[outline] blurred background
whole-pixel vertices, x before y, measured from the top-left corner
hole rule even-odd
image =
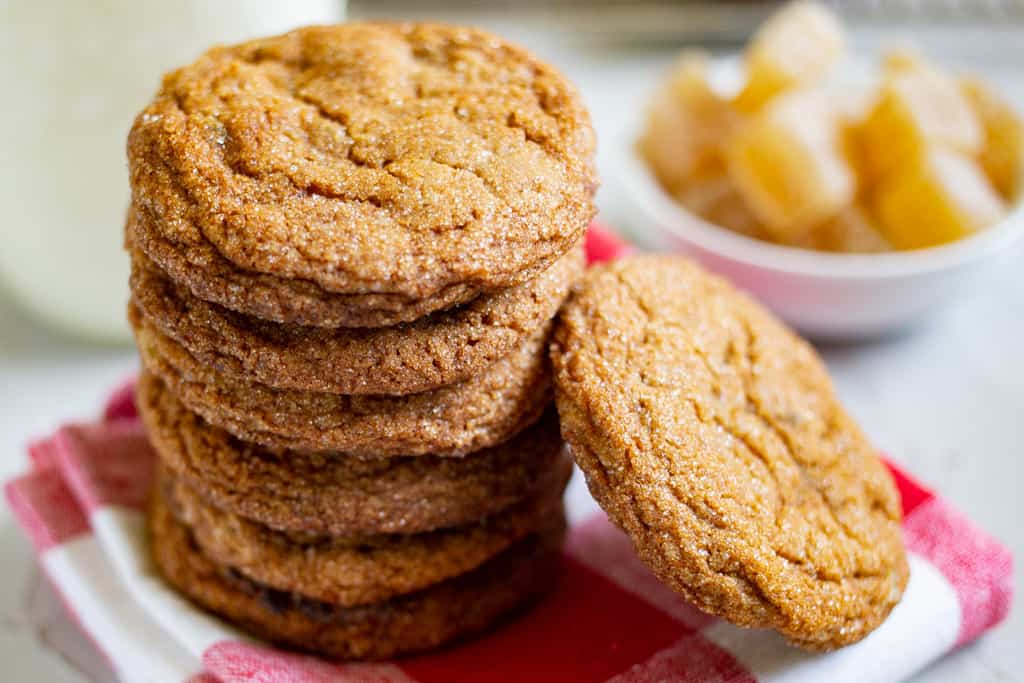
[[[133,117],[157,87],[161,72],[190,60],[211,44],[282,31],[291,26],[349,18],[421,18],[481,25],[528,46],[558,65],[579,85],[591,107],[601,143],[599,161],[605,182],[599,197],[603,218],[625,231],[643,230],[620,201],[621,156],[640,130],[651,93],[681,49],[698,46],[720,55],[736,54],[754,30],[780,3],[750,1],[688,2],[484,2],[340,2],[336,0],[226,0],[219,2],[160,3],[151,1],[89,0],[78,2],[7,0],[1,4],[0,81],[6,95],[0,118],[0,139],[6,158],[0,178],[0,196],[7,211],[0,233],[6,246],[0,253],[0,280],[9,316],[25,314],[62,334],[96,342],[124,343],[128,338],[122,307],[126,297],[127,259],[120,248],[121,219],[128,198],[123,139]],[[1021,27],[1024,23],[1024,0],[836,0],[830,3],[849,27],[853,54],[875,54],[884,46],[912,44],[943,63],[981,70],[1012,100],[1020,100]]]
[[[123,313],[127,299],[127,259],[121,248],[121,223],[128,196],[123,140],[134,115],[157,88],[161,72],[196,57],[207,45],[282,31],[297,25],[360,18],[428,19],[483,26],[525,45],[560,68],[578,85],[590,107],[598,133],[601,220],[641,242],[650,228],[621,181],[650,97],[682,49],[698,45],[721,57],[739,53],[754,28],[780,5],[756,0],[708,2],[467,2],[339,2],[335,0],[195,0],[173,3],[144,0],[0,0],[0,207],[0,480],[23,468],[24,441],[70,417],[90,415],[103,392],[137,365]],[[1018,243],[985,268],[976,287],[913,332],[866,343],[821,346],[843,399],[876,442],[1024,556],[1019,488],[1024,472],[1019,450],[1024,440],[1024,365],[1018,355],[1024,328],[1024,245]],[[1024,111],[1024,0],[838,0],[829,4],[846,22],[851,54],[873,55],[886,46],[913,44],[937,61],[983,74],[1019,111]],[[38,584],[26,546],[1,511],[0,516],[0,660],[16,663],[19,680],[78,681],[101,666],[74,638],[54,605],[31,591]],[[1021,681],[1024,628],[1018,609],[1004,628],[925,672],[921,681]]]

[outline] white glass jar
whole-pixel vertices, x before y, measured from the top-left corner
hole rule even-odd
[[[126,315],[128,260],[122,248],[123,223],[129,194],[124,142],[133,118],[155,92],[164,71],[192,60],[210,45],[277,33],[305,24],[332,23],[343,18],[343,0],[28,0],[0,0],[0,280],[28,311],[77,335],[104,340],[127,339]]]

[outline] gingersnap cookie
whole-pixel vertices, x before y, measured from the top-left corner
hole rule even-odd
[[[560,476],[567,459],[554,410],[507,442],[462,457],[420,456],[366,459],[336,454],[269,449],[236,438],[185,409],[160,379],[145,371],[140,376],[137,389],[138,408],[155,451],[171,470],[211,503],[227,511],[279,530],[335,535],[415,533],[473,523],[543,491]]]
[[[147,319],[163,333],[184,346],[199,362],[229,376],[278,388],[353,395],[418,393],[469,379],[525,343],[553,317],[584,268],[582,249],[576,248],[538,277],[522,285],[476,299],[457,308],[442,311],[416,321],[387,328],[331,329],[271,323],[251,318],[197,298],[158,271],[137,250],[133,256],[131,283],[133,300]]]
[[[416,534],[338,536],[278,531],[210,505],[191,488],[162,469],[158,476],[164,488],[165,500],[180,521],[189,527],[200,551],[215,563],[229,566],[248,579],[277,590],[300,592],[304,597],[346,607],[373,603],[420,590],[472,570],[540,528],[562,508],[562,494],[572,469],[568,464],[561,468],[561,477],[550,482],[547,488],[531,498],[471,524]]]
[[[355,22],[295,30],[288,34],[210,50],[193,63],[166,75],[154,101],[137,116],[127,142],[133,205],[140,214],[137,244],[178,282],[185,283],[199,297],[266,320],[330,327],[377,326],[409,321],[484,293],[519,284],[543,271],[577,243],[595,211],[594,133],[580,95],[559,72],[520,48],[482,30],[433,24]]]
[[[227,376],[197,361],[186,349],[161,333],[133,307],[128,311],[145,368],[160,377],[185,407],[241,439],[276,448],[312,451],[333,451],[365,457],[383,457],[426,454],[459,456],[504,442],[537,420],[552,400],[547,349],[551,324],[545,324],[523,345],[469,380],[423,393],[404,396],[358,396],[276,389]]]
[[[700,608],[742,626],[776,628],[797,646],[826,651],[860,640],[881,623],[901,598],[909,574],[900,532],[900,500],[891,477],[867,439],[838,402],[825,369],[813,349],[746,296],[679,257],[635,257],[592,268],[562,312],[552,347],[557,401],[563,432],[593,494],[612,519],[632,537],[636,552],[658,577]]]
[[[260,637],[288,647],[340,659],[383,659],[434,648],[479,633],[537,597],[554,584],[560,564],[559,551],[565,528],[563,513],[553,514],[541,531],[522,539],[472,571],[409,594],[367,605],[344,607],[308,598],[299,593],[275,590],[252,581],[227,566],[214,563],[198,547],[188,527],[176,520],[158,488],[151,503],[149,516],[150,548],[156,568],[168,584],[208,611],[221,616]]]

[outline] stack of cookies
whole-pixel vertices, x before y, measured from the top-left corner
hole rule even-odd
[[[155,565],[170,584],[204,607],[272,641],[341,658],[378,658],[427,649],[485,628],[550,585],[565,524],[561,498],[571,469],[554,415],[547,349],[553,318],[584,268],[579,241],[594,211],[593,132],[579,96],[562,76],[524,51],[482,31],[425,24],[352,24],[313,28],[208,52],[193,64],[170,74],[130,132],[128,148],[133,193],[125,237],[133,262],[129,315],[143,360],[137,401],[161,464],[150,517]]]

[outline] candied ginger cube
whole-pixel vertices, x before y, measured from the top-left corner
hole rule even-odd
[[[985,83],[977,79],[964,78],[960,84],[984,131],[984,140],[979,157],[979,163],[991,182],[1006,200],[1015,200],[1021,191],[1024,178],[1024,123],[1010,104],[997,94]]]
[[[786,242],[797,239],[814,225],[827,220],[852,201],[856,188],[856,180],[843,154],[837,114],[821,92],[797,92],[779,98],[745,125],[731,140],[727,152],[729,173],[747,204],[776,240]]]
[[[806,87],[815,83],[841,58],[845,50],[845,39],[838,18],[820,3],[801,0],[787,5],[765,22],[753,36],[745,54],[747,82],[735,101],[740,110],[750,112],[757,111],[775,96],[788,89]]]
[[[861,146],[865,154],[868,173],[873,181],[914,157],[923,155],[932,147],[939,146],[970,155],[978,152],[982,142],[982,130],[966,99],[953,78],[933,68],[922,66],[918,68],[900,70],[888,75],[882,86],[877,102],[860,129]]]
[[[897,249],[912,249],[937,245],[963,238],[999,220],[1005,213],[1004,204],[976,163],[966,156],[945,150],[933,150],[911,160],[882,183],[874,193],[874,211],[883,234]]]
[[[835,217],[815,227],[802,239],[792,245],[823,251],[846,253],[876,253],[892,251],[893,247],[881,233],[864,208],[856,204],[845,208]]]
[[[739,193],[733,181],[726,173],[724,169],[717,169],[694,179],[674,194],[675,198],[681,205],[712,223],[748,237],[764,238],[765,232],[761,225]]]
[[[705,54],[691,51],[682,55],[670,76],[655,96],[648,112],[646,129],[638,144],[640,154],[647,162],[663,186],[671,192],[682,186],[693,176],[718,163],[721,142],[728,134],[736,116],[727,101],[712,89],[707,78],[708,60]]]

